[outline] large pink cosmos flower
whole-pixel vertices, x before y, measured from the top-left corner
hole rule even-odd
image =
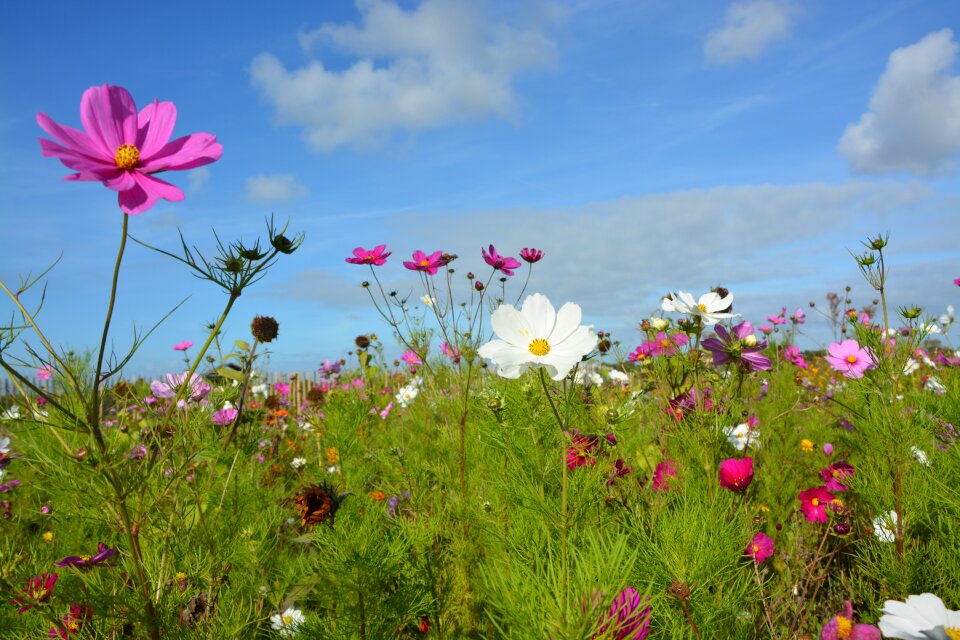
[[[386,263],[386,259],[393,253],[389,251],[385,251],[387,245],[381,244],[371,250],[358,247],[353,250],[354,257],[349,257],[345,259],[347,263],[356,264],[370,264],[376,266],[381,266]]]
[[[501,256],[492,244],[489,247],[489,251],[482,249],[482,256],[487,264],[491,266],[496,270],[500,270],[505,276],[513,276],[515,273],[515,269],[520,267],[522,263],[511,257]]]
[[[402,262],[407,269],[426,272],[429,275],[435,275],[440,267],[444,264],[441,251],[437,251],[429,255],[420,250],[416,250],[413,254],[413,260]]]
[[[825,358],[832,368],[849,378],[862,378],[866,370],[875,368],[874,360],[870,351],[860,346],[856,340],[851,339],[836,343],[829,344],[828,354]]]
[[[222,156],[222,147],[211,133],[197,133],[170,141],[176,118],[176,109],[174,103],[154,101],[138,113],[133,98],[124,87],[105,85],[92,87],[85,91],[81,100],[80,113],[85,132],[56,123],[44,113],[38,113],[37,122],[42,129],[57,141],[39,138],[43,156],[59,158],[64,165],[78,172],[67,176],[67,180],[102,182],[106,187],[119,192],[118,200],[121,209],[125,214],[136,215],[148,210],[161,198],[171,201],[184,200],[182,189],[152,176],[164,171],[193,169],[213,162]]]
[[[735,492],[745,491],[751,483],[754,476],[753,459],[748,457],[740,459],[731,458],[722,461],[719,468],[719,482],[722,487]]]

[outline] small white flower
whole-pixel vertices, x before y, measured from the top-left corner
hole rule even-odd
[[[883,614],[878,623],[879,628],[885,638],[898,638],[904,640],[948,640],[960,636],[960,612],[947,609],[940,598],[930,592],[919,595],[909,595],[905,602],[887,600],[881,610]]]
[[[259,384],[255,385],[251,388],[251,392],[255,395],[261,395],[266,396],[268,392],[268,385],[264,383],[265,384]]]
[[[9,437],[0,438],[0,454],[4,454],[10,452],[10,441]]]
[[[924,389],[933,393],[938,396],[946,394],[947,388],[936,377],[932,376],[925,381]]]
[[[672,293],[662,303],[662,308],[666,311],[674,311],[701,318],[704,325],[712,325],[725,318],[737,317],[740,315],[725,312],[732,304],[734,297],[732,293],[728,293],[724,298],[715,292],[708,292],[702,295],[695,301],[691,294],[680,290],[675,297]]]
[[[428,307],[433,307],[435,303],[435,299],[428,294],[424,294],[420,299],[423,304]]]
[[[578,368],[574,376],[574,382],[586,386],[602,386],[603,380],[601,376],[595,371]]]
[[[16,420],[20,418],[20,410],[18,405],[14,405],[7,409],[0,417],[5,420]]]
[[[519,312],[514,306],[503,304],[491,314],[491,323],[497,338],[481,346],[478,352],[481,357],[493,361],[497,366],[497,374],[506,378],[517,378],[528,369],[544,367],[553,380],[559,381],[564,379],[575,365],[597,345],[597,336],[592,326],[580,325],[582,310],[577,304],[567,302],[557,311],[546,297],[538,293],[527,296]]]
[[[669,323],[666,319],[659,317],[652,317],[649,321],[652,328],[656,331],[663,331],[668,327]]]
[[[271,628],[278,631],[281,637],[292,637],[298,634],[300,626],[305,622],[305,617],[301,611],[291,606],[282,613],[271,616]]]
[[[920,366],[919,362],[915,359],[911,357],[912,358],[908,358],[907,362],[904,367],[903,374],[908,376],[915,372]]]
[[[925,466],[931,466],[927,456],[925,452],[915,446],[911,446],[911,452],[916,460],[921,464]]]
[[[341,470],[340,469],[339,465],[334,465],[327,467],[327,473],[332,475],[337,473]]]
[[[291,466],[295,469],[299,469],[307,464],[307,460],[303,457],[295,457],[291,462]]]
[[[222,406],[222,410],[235,409],[236,407],[229,401],[225,401]]]
[[[937,334],[941,333],[940,325],[934,322],[931,322],[925,325],[924,329],[927,334]]]
[[[610,369],[607,373],[609,377],[614,384],[621,385],[625,386],[629,384],[630,380],[629,376],[625,373],[619,370],[615,369]]]
[[[310,422],[303,420],[298,421],[298,426],[302,431],[307,432],[313,432],[314,428]]]
[[[951,326],[954,321],[954,307],[951,305],[947,305],[947,312],[939,317],[939,322],[941,326],[945,329]]]
[[[742,423],[732,427],[724,427],[723,432],[727,437],[727,441],[738,451],[742,451],[748,446],[751,448],[756,449],[760,447],[760,435],[746,423]]]
[[[395,399],[402,408],[407,408],[419,394],[419,387],[411,383],[399,390],[395,397]]]
[[[897,526],[898,520],[896,511],[889,511],[886,515],[875,518],[872,522],[875,537],[881,541],[891,543],[895,541],[895,533]]]

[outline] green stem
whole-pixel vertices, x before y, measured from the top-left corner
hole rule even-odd
[[[561,583],[562,587],[561,598],[561,619],[565,623],[567,610],[568,582],[567,544],[568,532],[568,468],[565,455],[565,447],[561,447],[562,484],[561,503]],[[539,375],[542,387],[562,433],[565,431],[565,424],[550,394],[545,375],[544,368],[539,368]]]

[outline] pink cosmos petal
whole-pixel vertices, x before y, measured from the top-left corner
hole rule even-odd
[[[104,171],[116,169],[114,164],[105,162],[59,144],[51,140],[40,138],[41,154],[46,157],[56,157],[68,168],[87,174],[98,174]],[[99,177],[91,179],[99,180]]]
[[[101,152],[100,147],[94,143],[86,133],[68,126],[59,124],[43,113],[38,113],[36,118],[39,126],[47,133],[56,139],[66,149],[76,154],[103,162],[115,163],[113,156],[108,156]],[[46,141],[41,138],[41,145]]]
[[[103,153],[111,158],[120,145],[134,143],[136,139],[137,112],[134,100],[124,87],[105,85],[92,87],[84,92],[81,102],[81,121],[93,142],[100,145]]]
[[[173,102],[160,102],[156,100],[151,104],[145,106],[138,115],[138,130],[136,144],[142,157],[149,158],[161,150],[172,136],[177,114],[176,108]]]
[[[115,176],[110,178],[103,176],[96,178],[102,180],[104,185],[110,189],[121,192],[136,188],[137,182],[132,172],[120,170],[118,167],[114,169]]]
[[[129,215],[137,215],[149,209],[161,198],[171,201],[181,201],[185,198],[183,192],[177,187],[154,177],[138,173],[133,173],[136,183],[133,188],[120,192],[118,200],[122,210]]]
[[[222,156],[222,145],[216,142],[216,136],[208,133],[196,133],[176,139],[166,144],[150,157],[142,157],[139,170],[147,173],[151,173],[168,170],[184,170],[199,167],[214,162]]]

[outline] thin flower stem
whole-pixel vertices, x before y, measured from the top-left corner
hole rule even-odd
[[[562,484],[561,499],[561,583],[562,587],[561,598],[561,618],[565,623],[567,610],[568,584],[567,544],[568,532],[568,467],[565,457],[565,446],[561,451]],[[550,405],[561,431],[565,431],[565,424],[550,394],[545,375],[544,368],[539,368],[539,375],[544,392]]]

